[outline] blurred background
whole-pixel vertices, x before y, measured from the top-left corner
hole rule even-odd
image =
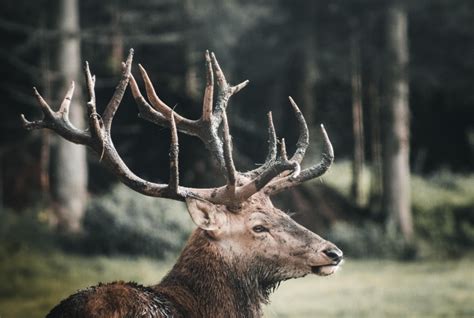
[[[200,116],[205,79],[204,54],[206,48],[215,52],[228,79],[233,85],[249,78],[250,84],[231,100],[228,115],[234,142],[234,157],[239,170],[245,171],[264,161],[267,145],[266,112],[272,111],[278,137],[285,137],[290,154],[294,150],[298,135],[297,124],[288,101],[290,94],[301,107],[311,131],[309,151],[304,163],[307,167],[321,158],[319,123],[324,123],[335,148],[336,162],[325,176],[278,196],[274,201],[303,225],[336,243],[348,257],[340,273],[327,278],[310,277],[283,284],[266,309],[266,317],[401,317],[474,316],[474,2],[467,0],[427,0],[405,1],[355,0],[348,1],[192,0],[173,1],[167,0],[61,0],[50,1],[2,0],[0,16],[0,59],[2,103],[0,114],[0,317],[41,317],[64,296],[100,281],[133,280],[145,284],[155,283],[170,268],[193,227],[183,204],[162,199],[147,198],[124,187],[100,163],[96,154],[62,140],[48,130],[27,131],[21,127],[20,114],[31,120],[42,118],[30,87],[35,86],[54,108],[58,108],[71,80],[76,80],[76,91],[71,108],[71,122],[84,128],[86,98],[82,67],[86,59],[97,76],[96,90],[99,111],[103,110],[120,78],[121,64],[132,46],[135,50],[135,62],[145,66],[161,98],[182,115],[194,119]],[[115,119],[112,133],[116,147],[128,166],[139,176],[155,182],[168,181],[169,131],[141,119],[128,90]],[[204,147],[192,137],[180,135],[181,185],[203,187],[223,184]],[[138,76],[136,63],[132,71]]]

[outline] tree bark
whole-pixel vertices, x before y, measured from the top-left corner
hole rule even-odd
[[[111,45],[112,53],[110,59],[110,65],[112,70],[114,74],[120,74],[122,70],[122,63],[125,59],[124,58],[124,42],[123,33],[120,26],[120,18],[121,20],[120,12],[121,10],[120,3],[114,2],[111,13],[112,17],[112,24],[111,22],[113,32],[111,36]]]
[[[53,162],[53,171],[54,181],[52,191],[58,230],[70,233],[80,232],[82,219],[84,214],[87,196],[87,167],[85,147],[71,143],[62,138],[56,138]],[[56,100],[62,99],[71,81],[75,80],[76,86],[70,109],[70,119],[79,129],[84,127],[84,108],[80,84],[81,62],[79,28],[79,15],[78,0],[61,0],[59,6],[59,18],[58,25],[61,35],[59,42],[57,61],[59,75],[58,95]]]
[[[41,131],[40,167],[40,186],[42,194],[47,202],[50,202],[50,195],[51,191],[50,184],[50,165],[51,143],[51,132],[45,129]],[[51,100],[52,79],[49,43],[44,34],[44,30],[46,30],[46,26],[43,18],[40,23],[41,53],[40,60],[43,91],[43,95],[46,100]]]
[[[186,94],[191,100],[198,101],[200,98],[200,87],[198,79],[198,73],[197,60],[202,59],[201,54],[197,54],[195,42],[196,40],[195,24],[193,18],[193,13],[195,4],[193,0],[185,0],[182,2],[183,8],[183,15],[186,22],[184,34],[184,56],[186,68],[184,82],[185,80],[185,88]]]
[[[385,132],[383,146],[383,187],[384,191],[383,206],[385,212],[388,217],[388,230],[395,229],[401,232],[407,242],[411,241],[413,234],[413,229],[410,205],[410,179],[409,156],[409,98],[408,76],[407,72],[409,59],[407,29],[407,14],[403,6],[397,2],[393,2],[388,6],[387,27],[387,63],[388,67],[387,74],[387,100],[384,108]]]
[[[300,61],[299,66],[300,80],[297,92],[299,98],[297,102],[305,117],[309,130],[309,138],[311,146],[308,149],[305,158],[305,162],[314,162],[318,160],[320,155],[319,148],[313,143],[320,140],[319,129],[316,124],[317,102],[317,86],[319,79],[319,69],[317,61],[317,51],[315,18],[316,14],[316,3],[310,1],[307,5],[305,15],[306,22],[302,24],[300,52],[298,53]]]
[[[363,174],[364,158],[364,140],[363,121],[362,98],[362,90],[360,45],[358,36],[353,35],[351,41],[351,56],[352,72],[351,76],[352,96],[352,108],[353,130],[353,150],[352,173],[352,178],[351,193],[353,201],[360,207],[363,203],[362,178]]]
[[[368,90],[368,94],[370,110],[371,148],[371,170],[370,193],[370,198],[369,202],[370,210],[380,217],[381,214],[381,197],[383,192],[382,169],[382,153],[380,125],[381,116],[380,113],[380,100],[377,85],[372,81],[369,85]]]

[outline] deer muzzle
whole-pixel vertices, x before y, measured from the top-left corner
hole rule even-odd
[[[320,254],[318,258],[320,261],[320,265],[312,265],[311,268],[312,273],[322,276],[330,275],[337,271],[337,270],[343,261],[343,252],[333,244],[327,241],[327,245],[317,254]]]

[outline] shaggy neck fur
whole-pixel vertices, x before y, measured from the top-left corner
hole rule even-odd
[[[183,313],[183,317],[227,317],[231,318],[244,317],[249,318],[262,316],[261,303],[268,303],[268,297],[279,281],[274,279],[276,272],[271,270],[274,266],[253,260],[246,264],[243,259],[233,260],[225,259],[216,244],[202,230],[198,229],[193,234],[177,262],[169,274],[154,288],[168,297],[177,304],[176,309]]]

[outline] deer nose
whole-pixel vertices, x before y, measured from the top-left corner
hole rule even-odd
[[[339,249],[336,247],[331,247],[324,250],[323,251],[323,252],[328,258],[337,263],[338,263],[342,260],[343,256],[343,252]]]

